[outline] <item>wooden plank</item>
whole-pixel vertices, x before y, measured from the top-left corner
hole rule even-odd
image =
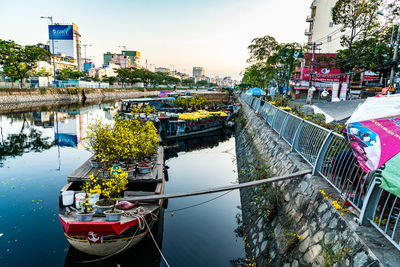
[[[68,182],[70,183],[65,184],[60,191],[60,193],[61,193],[67,190],[72,184],[72,182]]]
[[[162,187],[163,183],[161,182],[159,183],[158,183],[155,190],[155,194],[161,194],[162,190]]]
[[[165,194],[154,196],[134,197],[122,198],[118,200],[133,201],[152,200],[165,199],[185,197],[198,195],[214,193],[218,192],[227,191],[249,187],[261,185],[263,184],[276,182],[284,180],[293,178],[297,178],[306,174],[312,173],[312,170],[306,170],[302,171],[288,175],[271,178],[265,179],[249,182],[233,185],[213,188],[196,191],[180,193],[172,194]]]

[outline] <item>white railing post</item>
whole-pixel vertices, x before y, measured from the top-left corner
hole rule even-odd
[[[288,111],[281,127],[280,134],[279,132],[279,136],[281,139],[283,135],[286,128],[287,122],[290,115]]]
[[[298,127],[294,136],[291,148],[291,152],[294,152],[295,151],[297,146],[298,146],[299,136],[304,124],[305,119],[302,119]]]
[[[317,173],[321,168],[326,152],[333,137],[334,136],[332,131],[329,131],[329,132],[324,141],[318,153],[315,163],[313,167],[313,171],[312,175],[316,175]]]

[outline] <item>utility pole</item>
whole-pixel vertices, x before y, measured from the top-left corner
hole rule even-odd
[[[86,66],[87,60],[86,51],[86,47],[89,46],[93,46],[90,44],[85,44],[81,45],[84,46],[85,60],[84,65],[85,79],[86,81],[87,76],[87,72],[85,68]]]
[[[46,16],[48,17],[42,16],[40,17],[42,18],[49,19],[51,22],[52,30],[51,28],[50,34],[52,45],[52,53],[53,69],[53,76],[54,78],[53,83],[53,87],[55,87],[56,81],[56,76],[55,59],[55,53],[54,44],[53,27],[53,17],[51,16]]]
[[[399,22],[397,32],[397,36],[395,44],[395,48],[394,52],[393,59],[390,76],[390,85],[393,86],[395,70],[395,65],[397,64],[398,50],[400,39],[400,24]]]
[[[309,87],[312,87],[313,85],[314,66],[315,54],[315,50],[319,49],[318,46],[322,45],[322,43],[318,43],[312,42],[314,43],[309,43],[309,46],[311,46],[312,52],[312,57],[310,65],[310,74]]]

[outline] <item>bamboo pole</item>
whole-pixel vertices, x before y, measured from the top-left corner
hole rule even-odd
[[[306,174],[311,174],[313,170],[306,170],[287,175],[270,178],[254,181],[233,185],[218,187],[189,192],[180,193],[168,194],[155,195],[147,196],[127,197],[118,199],[120,201],[128,201],[132,202],[137,201],[145,201],[165,199],[186,197],[207,194],[232,190],[250,187],[285,180],[293,178],[297,178]]]

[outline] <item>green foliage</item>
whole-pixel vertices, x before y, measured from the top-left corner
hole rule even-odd
[[[323,262],[323,266],[328,267],[332,267],[336,264],[337,264],[344,259],[347,255],[351,254],[351,252],[348,246],[346,245],[340,250],[335,250],[334,247],[335,243],[325,244],[323,241],[322,246],[322,250]]]
[[[41,68],[41,69],[33,74],[36,76],[43,77],[47,77],[51,76],[51,73],[47,71],[46,70],[45,68]]]
[[[66,68],[59,71],[57,72],[56,77],[59,80],[76,80],[81,78],[85,76],[85,75],[83,72],[74,70],[67,68]]]
[[[337,63],[340,68],[345,71],[351,70],[359,64],[359,55],[363,53],[364,48],[367,47],[366,41],[370,38],[373,33],[379,30],[378,26],[379,24],[377,18],[377,12],[382,3],[382,0],[338,0],[335,5],[332,11],[332,17],[334,24],[341,26],[341,31],[346,33],[341,36],[341,44],[347,51],[342,51],[340,56],[337,59]],[[357,40],[358,44],[354,44]]]
[[[117,78],[119,82],[125,83],[134,84],[132,83],[142,82],[146,85],[151,83],[154,84],[176,84],[180,82],[180,80],[167,74],[159,72],[154,73],[146,69],[126,68],[123,68],[114,70],[117,72]]]
[[[10,40],[11,41],[1,40],[0,38],[0,63],[3,67],[2,74],[8,76],[14,81],[18,80],[22,81],[23,79],[28,77],[29,72],[33,70],[36,65],[36,62],[40,60],[47,60],[50,55],[48,51],[42,48],[35,46],[26,46],[24,47]]]
[[[110,77],[104,76],[102,79],[103,82],[107,82],[112,85],[118,81],[118,78],[116,77]]]
[[[292,74],[294,67],[298,65],[299,61],[294,59],[294,55],[298,55],[302,50],[301,44],[295,43],[283,43],[279,44],[273,37],[269,36],[263,36],[265,37],[253,39],[251,44],[248,48],[250,53],[250,58],[246,61],[253,64],[244,70],[243,75],[242,83],[257,87],[265,88],[273,79],[279,84],[284,84],[288,76]],[[290,64],[293,64],[292,69],[290,69]],[[291,73],[289,75],[289,69]]]

